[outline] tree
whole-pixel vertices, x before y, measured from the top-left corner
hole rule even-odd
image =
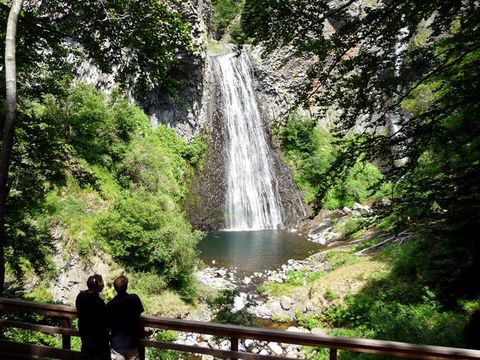
[[[8,173],[11,159],[15,127],[16,113],[16,62],[15,57],[17,25],[18,18],[23,4],[23,0],[15,0],[12,4],[7,23],[5,54],[6,101],[7,105],[3,137],[2,148],[0,156],[0,295],[2,294],[5,275],[5,256],[4,252],[5,240],[5,228],[6,202],[9,190],[7,186]]]
[[[316,104],[320,109],[320,116],[324,116],[329,106],[340,110],[334,133],[341,138],[359,124],[364,130],[349,142],[320,183],[324,184],[317,195],[318,209],[325,191],[359,158],[382,163],[387,180],[394,183],[393,205],[384,210],[394,213],[400,226],[424,226],[425,234],[419,247],[428,258],[416,267],[416,276],[423,279],[430,278],[428,284],[450,298],[460,294],[479,294],[480,288],[468,282],[479,265],[479,242],[474,240],[479,230],[480,218],[480,125],[477,115],[480,109],[480,5],[474,0],[455,1],[389,0],[374,2],[351,0],[340,3],[322,0],[247,0],[242,18],[243,30],[271,51],[280,46],[293,46],[299,54],[309,54],[319,59],[310,70],[310,81],[298,93],[299,103]],[[449,273],[448,288],[435,283],[440,273]],[[448,248],[456,248],[455,260],[448,252]]]
[[[162,86],[171,92],[179,81],[168,73],[180,54],[192,51],[189,25],[183,21],[180,14],[172,12],[164,5],[155,0],[140,1],[142,0],[124,1],[119,0],[95,1],[54,0],[45,2],[14,0],[9,8],[5,3],[0,4],[1,13],[10,12],[8,23],[1,23],[1,28],[7,30],[7,40],[5,52],[7,91],[7,104],[5,128],[3,135],[0,186],[0,293],[3,289],[4,277],[4,247],[15,240],[5,232],[6,211],[8,204],[8,191],[12,182],[8,177],[9,164],[13,146],[16,114],[15,84],[18,84],[19,103],[34,99],[39,99],[45,94],[63,91],[65,77],[73,76],[76,62],[67,56],[74,53],[77,62],[88,58],[103,71],[109,73],[114,72],[119,85],[140,94],[149,90],[156,86]],[[12,66],[11,50],[16,41],[18,50],[17,71]],[[19,19],[19,35],[16,40],[13,26]],[[16,224],[9,224],[8,228],[14,231]]]

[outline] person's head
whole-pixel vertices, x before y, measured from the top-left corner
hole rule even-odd
[[[118,294],[124,294],[127,292],[128,284],[128,279],[127,277],[122,275],[122,276],[117,277],[114,282],[114,288]]]
[[[94,274],[96,275],[89,276],[89,278],[87,280],[87,287],[89,291],[97,292],[101,292],[103,290],[104,286],[104,284],[102,276],[98,274]]]

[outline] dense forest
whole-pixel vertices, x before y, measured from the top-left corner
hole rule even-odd
[[[208,125],[187,142],[161,121],[156,128],[136,101],[156,88],[179,100],[177,91],[188,76],[178,71],[177,64],[195,54],[228,42],[237,48],[260,48],[265,59],[286,47],[297,57],[314,59],[304,83],[294,91],[295,101],[286,117],[270,125],[269,134],[302,194],[312,219],[324,213],[368,203],[369,215],[350,219],[340,225],[346,240],[362,239],[365,234],[410,234],[407,240],[388,243],[373,256],[389,270],[370,276],[361,290],[343,298],[328,289],[333,306],[296,316],[296,322],[307,329],[322,327],[330,334],[459,347],[478,347],[478,341],[464,334],[471,315],[480,309],[480,242],[476,240],[480,229],[480,123],[477,118],[480,104],[480,7],[476,1],[426,1],[212,0],[206,45],[195,43],[188,6],[176,1],[66,1],[25,1],[19,14],[16,44],[16,113],[12,128],[8,129],[8,91],[2,85],[0,115],[6,121],[3,127],[2,157],[8,142],[9,132],[15,130],[11,162],[2,160],[0,170],[9,172],[0,190],[4,199],[0,246],[6,275],[0,279],[4,296],[52,302],[51,283],[58,278],[58,264],[74,254],[85,264],[106,261],[112,274],[128,273],[151,314],[169,315],[169,307],[195,306],[210,296],[193,274],[205,265],[198,259],[197,244],[205,235],[191,226],[185,214],[192,182],[210,154]],[[311,288],[326,274],[291,272],[284,284],[264,284],[258,291],[281,294],[307,285]],[[370,236],[347,251],[324,255],[332,270],[361,262],[354,253],[377,244],[386,238]],[[116,80],[114,88],[107,90],[85,84],[78,80],[77,68],[85,61]],[[220,309],[216,320],[251,325],[252,317],[242,311],[233,316],[224,307],[233,295],[225,292],[209,304]],[[11,2],[0,2],[0,36],[5,39]],[[2,47],[1,56],[1,84],[7,80],[8,55]],[[34,338],[19,331],[11,337],[42,343],[53,343],[45,337]],[[309,349],[307,358],[322,359],[329,355],[322,350]],[[340,359],[375,357],[344,352]],[[151,358],[177,358],[170,353],[159,352]],[[334,118],[331,127],[320,126],[325,118]]]

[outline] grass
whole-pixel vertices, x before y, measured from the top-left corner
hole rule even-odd
[[[97,192],[93,191],[88,186],[81,188],[72,176],[68,176],[65,187],[57,188],[50,192],[47,197],[47,207],[48,211],[47,219],[52,225],[54,232],[61,234],[66,241],[66,250],[77,250],[86,259],[97,248],[103,248],[103,244],[99,243],[96,235],[95,226],[99,213],[103,212],[109,207],[109,202],[102,198]]]
[[[305,270],[301,270],[297,271],[289,270],[286,275],[287,275],[285,282],[281,283],[276,283],[276,282],[260,285],[257,289],[259,292],[268,294],[274,297],[279,297],[283,295],[288,295],[305,286],[309,285],[325,276],[327,273],[323,271],[313,272],[309,272]]]
[[[363,260],[361,257],[357,256],[350,251],[330,251],[325,253],[325,258],[329,265],[332,270],[335,270],[345,266],[356,264],[362,262]]]

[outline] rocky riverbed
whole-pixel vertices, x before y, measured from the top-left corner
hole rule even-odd
[[[267,270],[263,272],[258,272],[248,275],[239,273],[236,268],[220,268],[211,266],[201,270],[196,273],[198,279],[201,284],[219,290],[236,290],[237,294],[229,308],[233,312],[245,310],[258,319],[269,320],[282,317],[295,318],[292,308],[294,300],[286,296],[275,298],[260,292],[256,289],[264,283],[284,283],[287,279],[289,272],[296,271],[316,272],[328,270],[328,266],[320,254],[316,254],[304,260],[290,260],[279,268],[274,270]],[[300,359],[306,358],[301,346],[272,342],[252,340],[241,340],[239,344],[239,351],[248,351],[256,354],[284,356]],[[194,345],[225,350],[231,348],[229,340],[208,335],[189,333],[182,333],[176,342],[181,344]],[[322,329],[316,329],[308,330],[299,326],[287,326],[282,326],[288,331],[305,333],[326,334]],[[201,359],[213,359],[213,357],[203,355]],[[210,309],[212,316],[214,309]]]

